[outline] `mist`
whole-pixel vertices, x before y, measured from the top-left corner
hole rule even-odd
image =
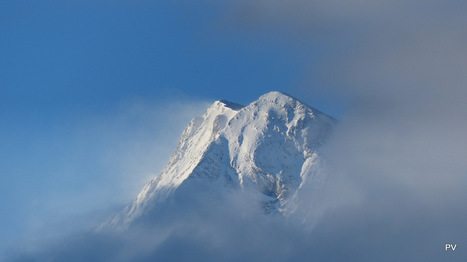
[[[21,170],[26,170],[32,175],[16,194],[18,198],[9,200],[22,208],[23,215],[15,209],[10,210],[11,214],[16,215],[22,231],[17,230],[15,235],[10,236],[5,233],[0,256],[6,256],[10,253],[36,252],[44,248],[44,244],[59,241],[68,235],[81,234],[97,227],[132,200],[144,186],[163,169],[171,154],[176,147],[178,139],[186,124],[194,117],[201,114],[210,105],[206,101],[194,98],[187,99],[180,95],[169,102],[139,98],[128,99],[111,111],[88,114],[83,114],[78,117],[69,117],[66,122],[61,122],[58,127],[51,127],[52,131],[59,134],[55,136],[37,134],[34,138],[41,141],[28,146],[41,151],[40,155],[32,155],[27,151],[22,153],[30,158],[28,165],[21,163]],[[47,156],[53,164],[45,163],[33,165],[41,156]],[[26,190],[34,192],[33,197],[27,197]],[[29,189],[31,183],[35,190]]]
[[[326,231],[325,238],[320,240],[325,246],[333,246],[333,253],[343,255],[337,260],[366,261],[442,261],[465,258],[467,254],[460,249],[450,253],[444,249],[446,243],[456,243],[462,247],[467,241],[467,211],[463,203],[467,196],[464,189],[467,184],[467,165],[463,157],[467,154],[467,104],[467,75],[465,71],[467,58],[467,40],[464,33],[467,22],[464,15],[467,6],[457,1],[438,2],[432,1],[386,1],[375,3],[368,1],[354,1],[350,3],[307,1],[293,1],[285,3],[278,1],[257,1],[251,4],[240,4],[234,17],[257,30],[283,25],[297,37],[311,42],[316,41],[328,48],[323,60],[308,73],[318,77],[313,82],[305,77],[302,91],[309,90],[309,96],[328,92],[348,101],[349,109],[336,128],[331,139],[323,150],[326,157],[329,177],[325,192],[317,198],[328,202],[326,211],[315,229],[315,234]]]

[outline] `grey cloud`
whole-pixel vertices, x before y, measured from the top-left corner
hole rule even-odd
[[[308,74],[318,77],[318,81],[305,83],[310,95],[329,92],[338,94],[349,102],[350,109],[337,128],[325,151],[330,172],[326,191],[318,199],[330,202],[321,220],[314,228],[315,234],[328,230],[324,244],[337,246],[335,253],[354,255],[350,260],[367,261],[401,261],[420,260],[441,261],[466,257],[465,252],[459,251],[452,256],[444,251],[444,243],[451,241],[466,245],[467,213],[461,202],[467,198],[464,188],[467,184],[467,166],[465,159],[467,152],[467,103],[467,69],[466,4],[458,1],[354,1],[348,2],[328,1],[255,1],[240,4],[236,18],[250,29],[284,27],[295,34],[294,39],[311,39],[323,47],[322,59]]]
[[[465,66],[467,40],[464,31],[467,21],[464,14],[467,9],[466,4],[459,1],[347,1],[241,1],[232,8],[231,18],[249,30],[271,28],[284,29],[297,35],[289,41],[301,41],[308,38],[318,42],[324,51],[322,62],[315,70],[320,78],[319,87],[314,89],[321,93],[323,89],[337,89],[336,91],[354,97],[371,97],[412,98],[417,97],[430,99],[443,95],[451,98],[466,95],[464,85],[466,81]]]

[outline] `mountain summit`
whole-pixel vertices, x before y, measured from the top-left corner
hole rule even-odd
[[[247,106],[243,106],[223,100],[214,102],[201,117],[194,118],[181,135],[177,148],[163,171],[144,187],[134,202],[121,211],[110,223],[110,227],[126,227],[135,221],[157,211],[159,207],[168,203],[183,192],[207,191],[214,189],[218,192],[235,190],[255,192],[266,213],[286,213],[290,208],[288,203],[307,180],[313,178],[316,168],[319,168],[319,157],[318,150],[328,136],[336,120],[288,95],[278,92],[269,92]]]

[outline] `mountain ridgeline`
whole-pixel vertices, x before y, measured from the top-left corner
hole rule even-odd
[[[204,195],[215,199],[229,192],[238,192],[252,195],[265,214],[287,214],[294,211],[291,203],[305,183],[314,183],[319,184],[322,179],[319,149],[327,139],[336,120],[288,95],[278,92],[269,92],[247,106],[243,106],[223,100],[215,102],[209,107],[204,115],[193,119],[181,135],[177,148],[163,171],[144,187],[137,197],[135,201],[115,216],[106,226],[112,228],[125,228],[142,219],[149,219],[162,215],[166,206],[174,204],[174,199],[187,203],[198,195]]]

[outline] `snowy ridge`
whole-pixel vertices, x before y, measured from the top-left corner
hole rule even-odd
[[[145,186],[134,202],[121,212],[108,224],[112,227],[124,227],[145,213],[149,212],[172,196],[176,195],[181,186],[196,183],[207,184],[214,183],[219,188],[244,190],[248,188],[257,191],[266,213],[286,213],[290,208],[287,203],[299,189],[306,180],[313,179],[314,169],[319,166],[319,155],[317,151],[327,138],[335,122],[333,118],[322,113],[285,94],[278,92],[271,92],[262,96],[256,101],[245,107],[225,100],[217,101],[209,108],[203,116],[192,120],[181,136],[177,148],[162,173]]]

